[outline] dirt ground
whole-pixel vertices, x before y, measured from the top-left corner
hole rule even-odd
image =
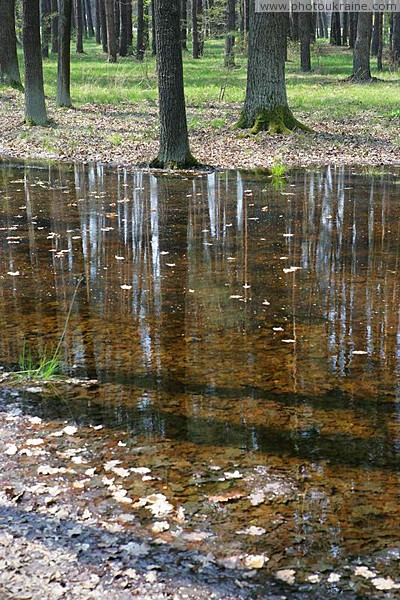
[[[296,117],[313,129],[313,133],[302,132],[287,136],[278,135],[272,136],[263,132],[255,136],[233,130],[232,126],[238,118],[240,106],[224,103],[203,107],[188,107],[188,119],[192,152],[199,162],[219,168],[241,168],[268,167],[275,163],[282,163],[290,167],[326,164],[347,164],[372,166],[400,164],[400,137],[397,118],[382,118],[374,113],[365,112],[360,116],[337,120],[326,119],[322,123],[318,115],[296,113]],[[157,106],[150,101],[136,106],[129,104],[114,106],[84,105],[74,109],[62,109],[55,107],[54,102],[48,100],[48,110],[51,123],[48,127],[30,127],[23,125],[23,97],[13,90],[3,89],[0,93],[0,154],[18,158],[51,159],[67,161],[100,161],[113,165],[133,167],[147,164],[157,155]]]

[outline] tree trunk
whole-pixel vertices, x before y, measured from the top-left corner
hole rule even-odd
[[[343,22],[342,31],[342,43],[345,47],[347,45],[348,41],[349,18],[349,15],[347,11],[341,12],[342,16],[342,24]]]
[[[59,0],[59,41],[58,64],[57,91],[57,105],[69,107],[72,106],[70,91],[70,57],[72,2],[74,0]]]
[[[39,0],[23,0],[22,5],[23,18],[22,19],[22,34],[24,54],[25,82],[25,122],[31,125],[45,125],[48,121],[45,103],[43,74],[40,37],[40,19]]]
[[[117,62],[117,44],[115,26],[114,0],[105,0],[105,11],[106,17],[107,37],[108,62],[113,63]]]
[[[85,10],[87,27],[87,31],[88,37],[93,37],[94,35],[94,28],[93,17],[91,0],[85,0]]]
[[[374,12],[373,17],[373,27],[371,43],[371,56],[377,56],[378,52],[379,42],[379,34],[381,18],[381,13],[379,12]]]
[[[15,0],[0,0],[0,13],[1,17],[0,38],[0,81],[16,88],[22,90],[22,86],[17,55],[17,43],[15,27]]]
[[[298,14],[299,20],[299,27],[300,49],[300,55],[301,71],[306,72],[311,72],[311,45],[312,23],[312,17],[311,13],[307,12],[302,12]]]
[[[49,0],[40,0],[41,24],[41,50],[43,58],[49,58],[49,43],[51,39],[51,9]]]
[[[226,7],[226,29],[225,46],[225,50],[224,63],[226,68],[230,68],[234,67],[235,63],[234,47],[235,43],[236,12],[236,0],[227,0]]]
[[[119,48],[119,54],[123,57],[127,56],[128,50],[128,29],[129,25],[128,18],[128,0],[119,0],[120,8],[120,25]]]
[[[349,13],[349,46],[350,48],[354,48],[357,32],[358,13],[356,12],[353,12]]]
[[[76,25],[76,53],[83,53],[83,21],[82,4],[82,0],[74,0],[75,21]]]
[[[382,59],[383,53],[383,13],[377,13],[379,16],[378,38],[377,59],[377,69],[380,73],[383,69],[383,63]]]
[[[145,51],[145,36],[144,13],[144,0],[137,0],[137,39],[136,58],[139,60],[143,60]]]
[[[156,46],[156,35],[155,14],[155,0],[151,0],[151,28],[152,34],[151,32],[151,37],[152,55],[155,56],[157,51]]]
[[[342,43],[341,33],[340,12],[334,11],[331,16],[331,25],[330,44],[340,46]]]
[[[396,69],[399,67],[400,61],[400,12],[393,12],[392,15],[392,48],[391,57],[393,65]]]
[[[291,40],[294,41],[298,41],[299,39],[299,13],[295,12],[291,12],[289,16],[289,35]]]
[[[160,127],[160,144],[158,156],[150,166],[162,168],[168,167],[177,168],[187,168],[197,164],[190,153],[187,126],[184,93],[183,70],[180,29],[180,0],[155,0],[156,35],[159,99]]]
[[[181,0],[181,45],[183,50],[187,50],[187,0]]]
[[[98,45],[101,43],[102,36],[101,33],[101,25],[100,4],[100,0],[95,0],[95,40]]]
[[[127,32],[127,42],[128,48],[132,49],[133,45],[133,37],[132,16],[133,18],[132,4],[131,0],[129,0],[127,6],[128,22],[129,24]]]
[[[372,21],[372,12],[360,12],[358,16],[357,31],[357,35],[354,47],[353,56],[353,74],[351,78],[355,82],[369,82],[372,80],[370,66],[370,50]]]
[[[101,32],[102,46],[103,52],[107,53],[108,51],[108,44],[107,25],[105,5],[106,0],[99,0],[99,8]]]
[[[287,26],[287,14],[269,12],[255,13],[255,0],[251,0],[250,11],[249,44],[249,50],[246,93],[244,107],[236,127],[241,128],[251,128],[252,133],[257,133],[261,130],[266,130],[272,133],[287,133],[296,128],[306,130],[308,129],[296,120],[289,108],[287,101],[285,77],[286,36]]]
[[[58,50],[58,0],[51,0],[51,51],[53,54],[57,54]]]

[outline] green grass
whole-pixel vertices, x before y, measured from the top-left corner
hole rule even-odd
[[[369,85],[354,85],[344,81],[352,72],[352,51],[342,48],[335,48],[322,41],[315,44],[312,51],[313,72],[309,74],[300,73],[297,46],[291,44],[287,66],[287,83],[289,102],[293,110],[308,113],[322,119],[336,119],[354,116],[365,111],[374,111],[377,117],[398,114],[399,81],[400,75],[387,69],[382,73],[375,72],[376,60],[372,59],[373,74],[384,81]],[[113,105],[123,112],[123,103],[142,105],[145,115],[147,103],[157,103],[157,83],[155,58],[149,55],[142,63],[133,57],[120,58],[116,64],[108,64],[105,56],[93,40],[85,40],[85,55],[72,54],[71,74],[72,82],[71,89],[74,105],[78,107],[83,104]],[[209,104],[230,103],[243,103],[246,81],[246,57],[237,53],[235,69],[228,70],[223,67],[223,40],[206,40],[204,56],[199,60],[194,60],[189,52],[184,52],[185,92],[188,105],[203,109]],[[57,60],[54,56],[44,61],[45,91],[47,96],[56,98]],[[214,123],[213,128],[219,128],[222,124]]]
[[[45,350],[39,357],[37,360],[33,359],[31,352],[26,350],[25,344],[19,359],[19,370],[12,373],[12,379],[13,379],[19,382],[34,381],[48,381],[50,380],[61,371],[61,364],[56,351],[49,353]]]

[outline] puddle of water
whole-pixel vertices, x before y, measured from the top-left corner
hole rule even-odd
[[[20,407],[47,420],[50,428],[63,419],[74,420],[86,433],[92,466],[104,464],[110,451],[122,461],[151,468],[174,500],[184,507],[196,527],[218,536],[202,542],[211,551],[227,558],[244,552],[269,556],[266,570],[293,568],[306,575],[344,569],[358,559],[394,577],[396,563],[387,558],[389,550],[395,556],[399,544],[398,477],[400,445],[399,193],[400,171],[386,172],[373,177],[343,168],[291,173],[279,186],[266,175],[232,171],[185,177],[105,170],[101,165],[39,168],[3,163],[0,172],[0,233],[1,255],[0,292],[0,359],[6,369],[17,363],[24,346],[35,354],[58,345],[78,279],[84,274],[71,313],[61,353],[69,372],[99,380],[95,387],[65,386],[38,402],[34,394],[21,394]],[[237,534],[252,526],[266,529],[263,535]],[[141,487],[131,481],[133,496],[145,494]],[[353,586],[368,594],[363,577]],[[137,463],[137,446],[146,449]],[[123,435],[129,445],[117,446]],[[97,431],[89,425],[104,425]]]

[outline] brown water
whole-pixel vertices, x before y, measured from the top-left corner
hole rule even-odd
[[[371,175],[340,167],[294,172],[281,181],[262,173],[221,172],[184,177],[102,169],[101,165],[33,167],[2,163],[0,170],[0,360],[6,370],[16,365],[24,348],[35,354],[58,345],[79,277],[84,276],[73,305],[61,353],[67,374],[98,379],[98,387],[65,386],[62,399],[50,393],[39,403],[27,393],[21,401],[24,408],[52,422],[68,418],[82,427],[101,424],[105,428],[87,436],[101,462],[121,435],[132,442],[125,448],[113,446],[113,455],[132,462],[139,446],[146,449],[142,464],[150,467],[166,484],[164,493],[185,508],[191,525],[210,534],[203,547],[223,559],[245,552],[268,555],[267,574],[286,568],[296,569],[299,584],[317,572],[322,580],[333,571],[343,577],[337,589],[380,594],[367,579],[353,576],[354,565],[363,564],[399,581],[400,540],[399,479],[400,437],[400,170]],[[215,496],[240,494],[244,496],[230,502],[208,501]],[[237,534],[250,526],[265,528],[264,535]],[[265,497],[254,506],[248,498],[253,491]]]

